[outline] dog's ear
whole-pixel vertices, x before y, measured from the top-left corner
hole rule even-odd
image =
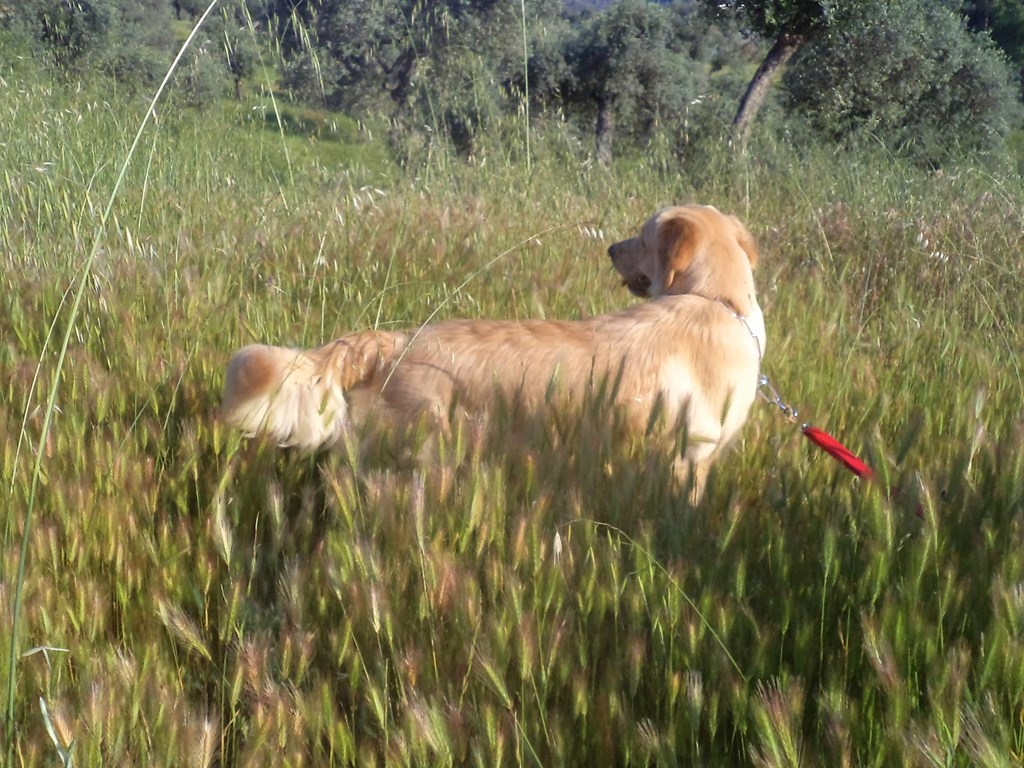
[[[752,269],[756,268],[759,260],[759,255],[755,241],[753,237],[741,221],[736,216],[730,216],[735,227],[737,242],[741,248],[747,255]]]
[[[678,275],[684,273],[692,263],[697,248],[697,227],[683,212],[677,212],[660,223],[658,230],[658,256],[664,277],[660,292],[664,294],[672,293],[670,287]]]

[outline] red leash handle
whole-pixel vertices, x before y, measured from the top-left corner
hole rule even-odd
[[[803,425],[800,430],[813,443],[828,453],[849,470],[858,476],[872,482],[876,477],[874,471],[862,460],[829,434],[817,428],[807,425]],[[915,513],[916,517],[923,520],[925,516],[923,504],[918,503]]]
[[[861,459],[840,442],[823,430],[804,424],[801,428],[802,433],[813,443],[831,456],[852,473],[868,481],[875,481],[876,473]],[[778,407],[788,421],[795,423],[797,419],[797,413],[795,409],[783,401],[766,376],[762,375],[759,380],[758,392],[765,401]],[[925,518],[923,506],[919,503],[915,513],[920,520]]]
[[[808,425],[804,425],[801,430],[808,439],[842,464],[850,471],[862,478],[873,481],[875,475],[874,471],[863,461],[837,440],[823,430]]]
[[[875,473],[867,464],[832,436],[823,430],[805,424],[800,427],[802,432],[809,440],[834,458],[859,477],[869,480],[875,479]],[[796,409],[784,401],[772,385],[767,376],[761,375],[758,382],[758,394],[767,402],[779,408],[784,417],[792,423],[797,423],[798,415]]]

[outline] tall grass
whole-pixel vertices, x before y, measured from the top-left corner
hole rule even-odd
[[[122,163],[107,203],[99,217],[88,255],[79,271],[78,279],[65,295],[69,299],[67,313],[67,328],[59,345],[54,345],[56,357],[53,373],[53,381],[43,410],[39,442],[48,441],[64,364],[88,282],[92,275],[92,266],[102,245],[102,239],[110,220],[111,212],[132,157],[139,144],[146,126],[167,84],[174,73],[182,56],[205,19],[215,5],[211,3],[182,46],[155,94],[148,108]],[[9,665],[7,707],[5,727],[9,732],[13,723],[14,693],[17,677],[15,669],[25,576],[33,515],[42,472],[43,451],[38,449],[32,469],[27,506],[23,521],[22,538],[14,587]],[[71,763],[70,752],[64,752],[51,731],[51,738],[57,747],[63,763]],[[48,344],[44,344],[41,357],[48,351]],[[41,699],[43,714],[47,715],[45,705]],[[27,421],[27,411],[23,423]],[[15,462],[19,454],[16,450]]]
[[[763,145],[745,165],[713,152],[676,167],[657,157],[602,171],[551,126],[535,124],[530,175],[501,144],[490,149],[483,167],[446,162],[446,174],[407,174],[377,160],[382,148],[365,137],[342,149],[331,136],[268,127],[253,103],[204,115],[160,113],[144,162],[129,169],[73,321],[65,298],[89,255],[90,239],[144,107],[38,82],[16,82],[0,111],[0,253],[4,261],[0,341],[0,455],[5,491],[0,608],[9,617],[35,458],[42,467],[28,550],[10,749],[16,766],[49,765],[71,748],[77,765],[630,764],[687,765],[962,765],[1019,760],[1024,748],[1024,563],[1019,296],[1024,190],[1018,177],[971,166],[927,175],[881,158]],[[479,450],[471,436],[454,438],[436,464],[411,468],[380,454],[354,464],[345,453],[306,457],[239,440],[216,421],[217,396],[230,350],[253,340],[312,345],[344,329],[415,324],[430,316],[579,317],[630,302],[608,268],[603,250],[663,203],[705,201],[741,214],[760,241],[764,261],[757,277],[770,332],[765,372],[804,416],[866,454],[885,481],[880,489],[857,484],[766,407],[756,407],[736,449],[715,471],[702,509],[692,512],[669,491],[667,458],[585,426],[547,425],[528,448]],[[60,379],[47,336],[70,338]],[[46,393],[58,392],[51,430],[42,441]],[[0,648],[11,646],[11,623],[2,622]]]

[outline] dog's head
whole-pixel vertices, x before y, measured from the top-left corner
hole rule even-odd
[[[664,295],[699,293],[708,297],[732,301],[731,292],[745,289],[752,282],[751,271],[757,264],[758,255],[753,238],[745,227],[736,217],[723,214],[711,206],[686,205],[662,210],[646,222],[638,235],[612,245],[609,250],[613,265],[630,291],[639,297],[654,298]]]

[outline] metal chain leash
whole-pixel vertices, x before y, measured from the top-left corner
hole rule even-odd
[[[758,385],[758,393],[763,400],[779,408],[786,420],[794,424],[798,422],[798,412],[794,407],[783,401],[780,395],[771,383],[767,376],[762,374],[759,378]]]

